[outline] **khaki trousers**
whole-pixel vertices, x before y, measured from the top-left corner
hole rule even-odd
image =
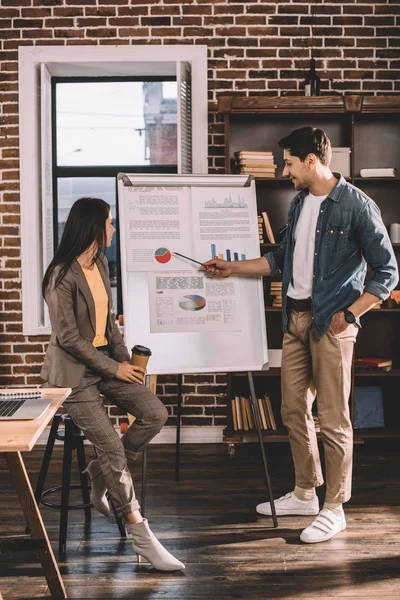
[[[296,486],[307,489],[322,485],[323,479],[315,429],[311,409],[316,396],[318,404],[318,415],[325,453],[326,479],[326,502],[333,504],[347,502],[351,496],[353,433],[349,410],[349,398],[351,386],[351,370],[353,351],[358,329],[356,325],[350,325],[342,333],[335,335],[331,328],[319,341],[312,328],[312,316],[310,312],[296,312],[292,310],[289,316],[288,332],[284,334],[282,360],[282,416],[284,424],[288,429],[295,470]]]

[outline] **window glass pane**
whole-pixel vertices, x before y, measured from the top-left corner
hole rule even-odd
[[[103,178],[99,177],[73,177],[71,178],[58,178],[57,182],[58,198],[58,241],[60,241],[64,225],[70,209],[75,201],[80,198],[86,196],[101,198],[110,204],[112,215],[114,218],[114,225],[118,230],[118,225],[116,217],[116,181],[114,177]],[[116,232],[113,237],[111,247],[106,249],[106,254],[109,264],[111,284],[114,308],[117,310],[117,286],[119,286],[117,263],[117,248],[116,244],[117,234]]]
[[[147,82],[111,82],[81,82],[56,84],[56,106],[57,166],[152,165],[177,164],[177,83],[157,81]]]

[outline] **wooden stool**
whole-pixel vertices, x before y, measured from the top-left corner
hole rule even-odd
[[[83,472],[86,468],[86,463],[84,447],[85,435],[76,425],[68,414],[56,414],[53,419],[35,491],[36,501],[50,507],[60,509],[59,540],[59,554],[65,554],[66,548],[68,517],[68,511],[83,509],[85,514],[85,522],[91,522],[91,509],[93,505],[90,502],[89,491],[90,487],[87,474]],[[45,482],[53,451],[55,440],[64,442],[62,477],[62,484],[43,491]],[[70,484],[73,449],[77,452],[80,480],[80,484]],[[81,489],[83,504],[69,504],[70,488]],[[61,503],[57,504],[44,499],[49,495],[61,490]],[[125,527],[122,521],[115,513],[114,507],[110,501],[121,536],[126,537]],[[64,423],[64,429],[59,430],[59,426]]]

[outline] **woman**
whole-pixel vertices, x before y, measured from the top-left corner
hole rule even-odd
[[[150,530],[146,519],[141,517],[139,504],[135,496],[131,475],[127,467],[127,457],[135,457],[161,429],[167,418],[167,411],[158,398],[144,385],[145,370],[129,363],[130,356],[116,324],[112,305],[108,266],[102,247],[109,247],[115,230],[109,205],[104,200],[93,198],[81,198],[74,203],[67,219],[60,244],[43,278],[42,291],[49,309],[52,331],[41,374],[51,385],[72,388],[72,393],[64,404],[73,420],[96,448],[97,458],[88,465],[92,485],[91,498],[94,505],[106,516],[110,512],[105,494],[107,488],[118,515],[124,519],[132,535],[134,552],[146,558],[155,568],[162,570],[181,570],[185,567],[163,547]],[[113,425],[101,400],[100,393],[122,410],[133,415],[135,420],[121,440]]]

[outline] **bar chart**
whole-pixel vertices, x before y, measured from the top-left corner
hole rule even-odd
[[[218,257],[218,258],[230,261],[235,260],[233,261],[242,260],[246,260],[246,255],[242,253],[240,253],[240,260],[239,257],[239,253],[231,250],[229,249],[225,249],[225,255],[222,253],[217,252],[217,249],[216,244],[211,244],[211,254],[212,258]]]

